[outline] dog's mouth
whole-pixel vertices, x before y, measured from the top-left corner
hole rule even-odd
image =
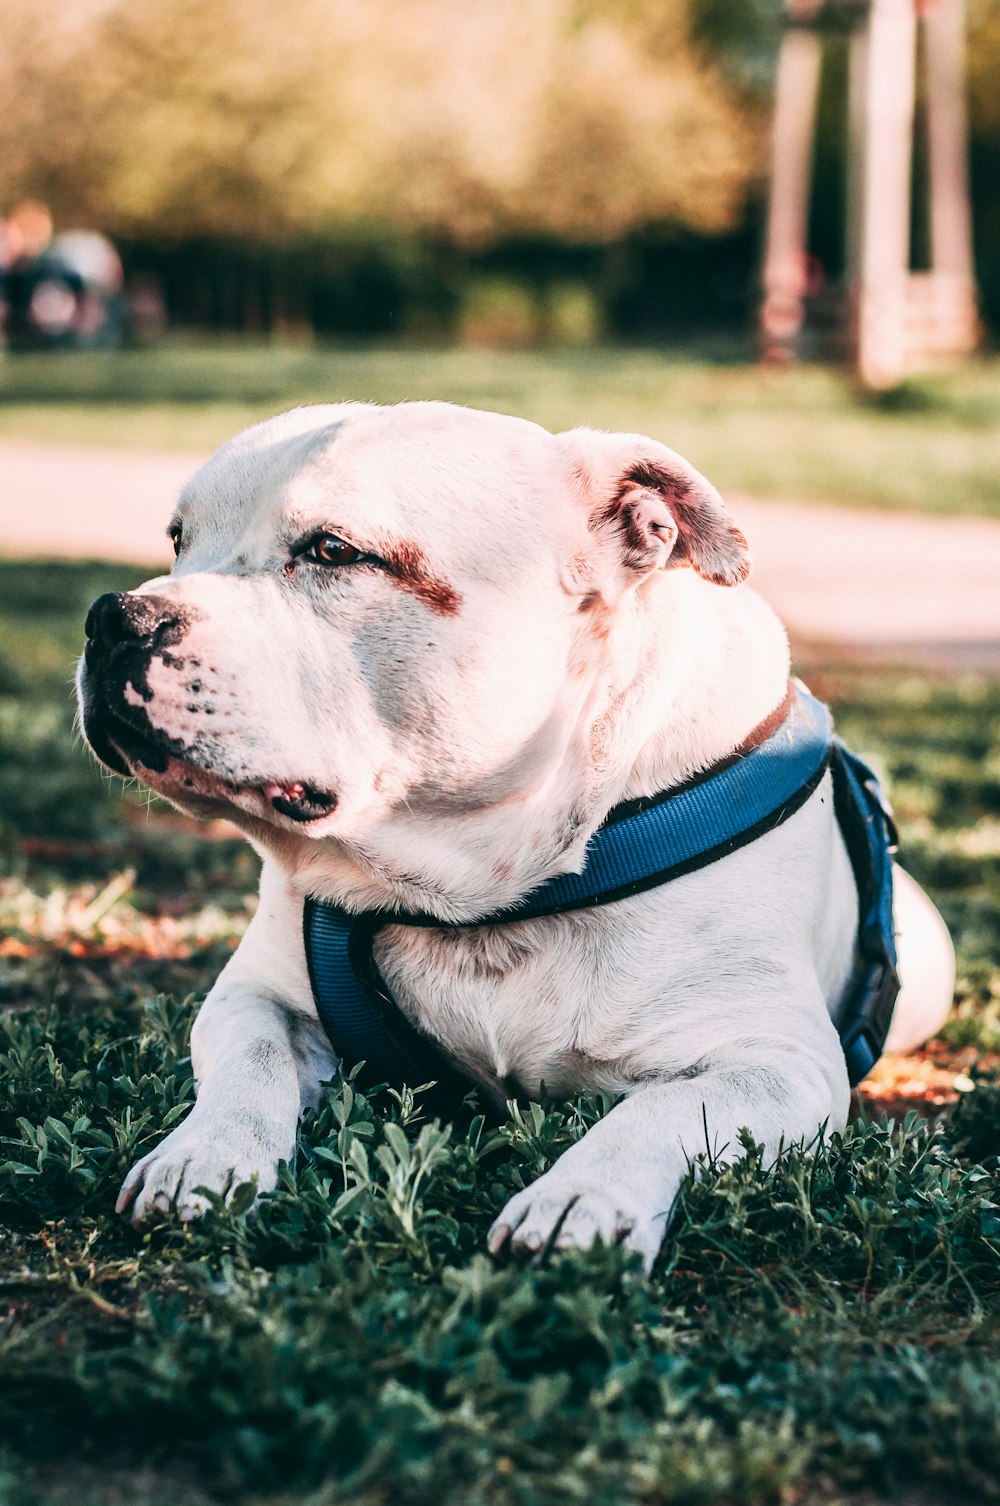
[[[141,728],[119,711],[90,697],[82,719],[85,738],[97,758],[115,773],[138,779],[182,805],[233,807],[250,815],[267,819],[273,813],[303,827],[332,814],[337,804],[337,794],[302,780],[245,780],[208,768],[196,751],[148,725]]]
[[[283,783],[269,783],[262,788],[262,795],[276,812],[298,823],[306,824],[330,814],[336,805],[336,795],[332,793],[298,781]]]
[[[170,756],[175,750],[166,739],[159,736],[151,729],[144,731],[105,704],[99,706],[92,701],[83,712],[83,733],[91,749],[104,765],[127,778],[136,775],[136,765],[149,773],[161,774],[166,771]]]

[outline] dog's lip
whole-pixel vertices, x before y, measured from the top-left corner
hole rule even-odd
[[[329,815],[336,806],[337,796],[333,792],[322,790],[313,785],[299,781],[275,781],[263,785],[262,795],[276,812],[299,824],[308,824]]]
[[[337,795],[305,780],[265,779],[258,781],[234,780],[183,755],[165,739],[163,746],[150,739],[119,714],[105,707],[100,717],[91,720],[85,732],[94,752],[107,766],[126,777],[138,777],[167,794],[225,802],[259,814],[261,805],[301,827],[330,816],[337,804]]]
[[[258,818],[273,819],[275,815],[299,827],[319,822],[332,813],[337,805],[337,794],[299,780],[265,780],[239,781],[184,759],[171,756],[165,770],[146,780],[163,793],[181,800],[192,799],[219,802]]]
[[[320,821],[336,808],[338,796],[303,781],[289,780],[237,780],[176,754],[168,755],[164,769],[149,770],[131,753],[129,759],[137,776],[160,792],[183,801],[192,799],[224,804],[258,817],[276,815],[300,827]]]
[[[83,731],[93,752],[109,769],[125,777],[136,777],[169,797],[221,802],[258,816],[279,816],[299,827],[320,821],[337,809],[338,794],[306,779],[291,779],[267,776],[256,779],[240,779],[212,769],[192,755],[196,752],[151,729],[142,729],[103,696],[89,701],[83,717]]]
[[[292,780],[240,780],[220,773],[175,753],[168,756],[164,770],[147,771],[143,766],[140,777],[164,794],[178,798],[221,802],[256,816],[275,814],[298,826],[310,825],[331,814],[337,804],[337,795],[304,781]]]
[[[159,744],[117,711],[103,702],[99,707],[90,705],[83,716],[83,728],[86,739],[97,757],[115,772],[127,777],[133,776],[135,764],[154,773],[161,772],[165,766],[171,751],[166,744]],[[147,754],[148,761],[142,757]]]

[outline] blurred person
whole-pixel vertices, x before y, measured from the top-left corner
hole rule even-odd
[[[3,298],[6,335],[12,348],[92,347],[118,345],[123,335],[126,318],[122,265],[117,252],[107,237],[97,231],[84,229],[54,234],[52,216],[44,203],[28,200],[19,205],[9,216],[6,229],[7,256],[3,271]]]
[[[124,293],[124,275],[120,257],[108,237],[95,230],[79,229],[57,234],[51,242],[51,256],[54,263],[79,280],[80,289],[69,333],[73,344],[79,346],[118,346],[125,330],[127,308]]]
[[[25,200],[11,212],[6,225],[7,259],[3,273],[6,335],[13,348],[34,347],[60,338],[71,326],[82,284],[77,274],[65,272],[51,256],[53,224],[49,208],[39,201]]]

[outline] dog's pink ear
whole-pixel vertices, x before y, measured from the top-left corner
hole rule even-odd
[[[574,480],[588,513],[588,526],[597,535],[615,534],[624,566],[639,578],[657,569],[688,563],[706,580],[731,587],[747,579],[752,565],[746,539],[734,523],[716,489],[680,455],[656,441],[639,435],[606,433],[581,427],[557,436],[570,458]]]

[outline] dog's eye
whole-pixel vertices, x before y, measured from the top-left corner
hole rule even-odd
[[[301,552],[301,557],[313,563],[328,566],[343,566],[353,564],[364,558],[362,551],[337,536],[325,533],[316,535]]]
[[[179,556],[182,545],[182,528],[179,523],[169,530],[169,536],[171,540],[175,557]]]

